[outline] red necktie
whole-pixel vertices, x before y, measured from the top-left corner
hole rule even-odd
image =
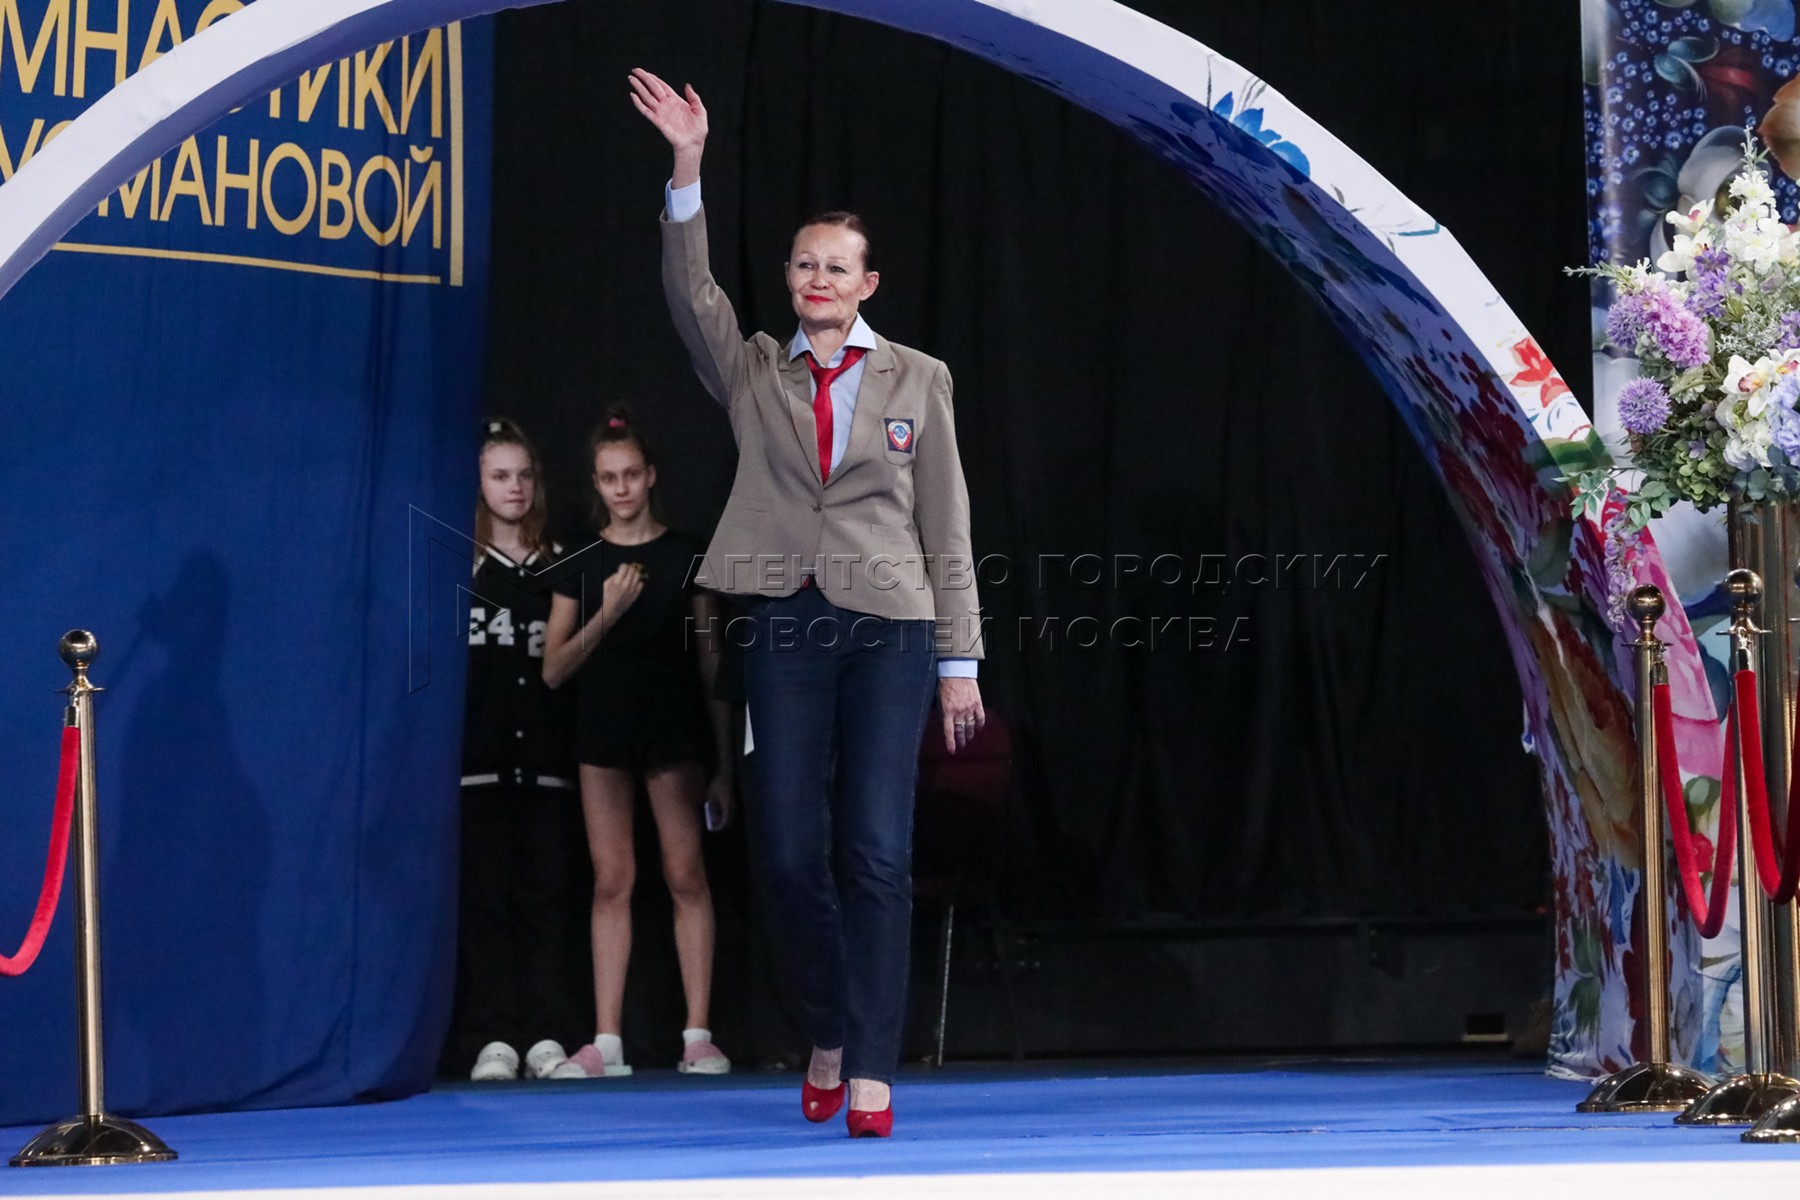
[[[805,351],[806,362],[815,382],[815,394],[813,400],[813,410],[817,432],[817,445],[822,482],[829,478],[833,435],[832,400],[830,390],[832,382],[862,359],[865,353],[864,348],[852,348],[847,350],[840,365],[830,368],[819,366],[811,351]]]

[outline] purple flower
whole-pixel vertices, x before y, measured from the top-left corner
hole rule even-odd
[[[1800,399],[1800,373],[1790,372],[1782,375],[1775,385],[1769,390],[1769,400],[1776,409],[1794,410],[1796,399]]]
[[[1775,350],[1786,350],[1800,348],[1800,311],[1790,311],[1780,318],[1780,332],[1776,340]]]
[[[1726,271],[1730,263],[1730,256],[1723,249],[1707,248],[1694,256],[1694,265],[1689,274],[1692,287],[1686,302],[1688,309],[1700,317],[1717,317],[1722,314],[1726,297],[1741,293],[1743,287],[1728,278]]]
[[[1703,365],[1710,360],[1708,327],[1702,319],[1675,300],[1666,290],[1645,290],[1642,295],[1645,328],[1651,335],[1659,352],[1677,367],[1689,369]]]
[[[1686,304],[1690,311],[1703,318],[1716,318],[1722,314],[1726,296],[1735,290],[1735,286],[1728,281],[1722,273],[1695,276]]]
[[[1787,374],[1770,390],[1768,423],[1773,444],[1792,462],[1800,459],[1800,412],[1795,412],[1795,400],[1800,397],[1800,376]]]
[[[1670,397],[1664,387],[1654,379],[1638,378],[1625,385],[1617,398],[1622,424],[1629,433],[1636,435],[1648,435],[1661,429],[1670,412]]]
[[[1693,259],[1695,271],[1702,273],[1722,273],[1730,266],[1730,255],[1723,248],[1710,246],[1694,254]]]
[[[1629,353],[1635,353],[1638,339],[1644,328],[1644,305],[1642,295],[1628,293],[1618,297],[1609,310],[1606,325],[1608,337],[1615,346]]]

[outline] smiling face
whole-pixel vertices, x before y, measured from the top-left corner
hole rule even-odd
[[[646,464],[642,449],[633,441],[616,441],[599,446],[595,455],[594,485],[612,520],[623,523],[631,521],[644,513],[656,478],[655,468]]]
[[[504,443],[487,446],[480,455],[481,497],[489,511],[496,520],[510,524],[520,523],[532,508],[536,493],[536,474],[530,455],[522,445]]]
[[[866,244],[861,234],[841,225],[817,224],[802,227],[796,235],[785,271],[795,313],[805,327],[837,327],[847,329],[855,320],[860,304],[874,294],[879,282],[879,273],[866,270]]]

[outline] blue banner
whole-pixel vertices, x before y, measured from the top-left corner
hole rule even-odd
[[[416,665],[417,513],[461,531],[471,515],[485,311],[492,26],[485,20],[424,31],[321,66],[182,143],[127,180],[0,303],[7,583],[0,591],[0,734],[12,751],[0,798],[0,953],[23,933],[44,864],[60,724],[58,636],[77,625],[98,634],[98,739],[108,1108],[130,1115],[210,1108],[328,1103],[404,1092],[428,1085],[449,1004],[462,656],[439,653],[423,678]],[[9,177],[103,92],[241,4],[226,0],[0,0],[0,177]],[[38,966],[0,984],[0,1125],[46,1121],[77,1109],[70,893]]]

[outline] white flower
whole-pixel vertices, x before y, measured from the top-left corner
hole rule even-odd
[[[1753,364],[1735,353],[1730,359],[1723,387],[1727,402],[1721,406],[1721,411],[1730,406],[1729,402],[1738,395],[1758,392],[1764,387],[1770,375],[1772,364],[1770,359],[1765,356]]]
[[[1641,291],[1653,281],[1660,281],[1663,277],[1651,269],[1649,260],[1645,258],[1624,269],[1624,281],[1629,292]]]
[[[1697,203],[1684,214],[1672,211],[1667,214],[1665,219],[1678,233],[1691,236],[1705,224],[1711,208],[1711,204]]]
[[[1748,432],[1765,420],[1768,405],[1766,392],[1758,391],[1745,396],[1728,397],[1717,404],[1713,411],[1714,420],[1722,428],[1736,435],[1748,436]]]
[[[1657,266],[1660,271],[1673,275],[1688,272],[1693,268],[1695,257],[1711,247],[1711,230],[1701,229],[1695,235],[1677,234],[1673,240],[1672,247],[1658,258]]]
[[[1730,194],[1743,200],[1746,206],[1755,206],[1763,208],[1773,208],[1774,196],[1766,174],[1762,170],[1754,169],[1741,173],[1731,180],[1729,190]]]
[[[1721,398],[1713,411],[1714,421],[1730,435],[1722,456],[1726,462],[1739,471],[1770,465],[1768,452],[1774,438],[1767,418],[1769,405],[1768,384],[1791,367],[1787,366],[1785,354],[1781,360],[1763,357],[1754,364],[1735,354],[1730,362]]]
[[[1792,234],[1778,218],[1765,215],[1743,220],[1740,213],[1727,223],[1725,248],[1732,258],[1751,267],[1759,274],[1766,274],[1778,264]]]
[[[1721,455],[1729,465],[1738,470],[1749,470],[1770,465],[1768,452],[1772,442],[1772,434],[1766,420],[1757,420],[1746,424],[1731,433]]]

